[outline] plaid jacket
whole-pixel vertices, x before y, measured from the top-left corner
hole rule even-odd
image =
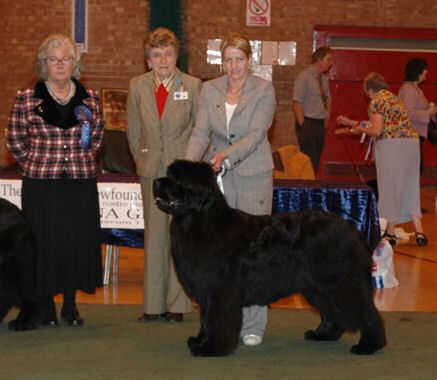
[[[71,108],[66,120],[62,121],[58,110],[50,96],[43,82],[38,82],[35,87],[19,90],[8,120],[7,146],[21,166],[24,176],[39,179],[56,179],[66,175],[70,178],[94,178],[97,174],[97,167],[96,160],[97,152],[102,143],[104,126],[102,116],[98,92],[86,88],[76,81],[76,93],[70,102]],[[79,105],[84,105],[91,110],[92,117],[90,123],[90,141],[88,149],[82,148],[81,141],[82,128],[73,111]]]

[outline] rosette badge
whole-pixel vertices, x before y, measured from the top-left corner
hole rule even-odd
[[[74,112],[77,119],[80,123],[82,127],[81,140],[81,145],[83,149],[87,149],[89,148],[90,140],[90,124],[92,117],[92,113],[90,109],[86,106],[84,105],[79,105],[75,108]]]
[[[75,115],[78,120],[81,124],[85,122],[85,123],[89,123],[91,120],[92,115],[91,111],[87,106],[83,105],[78,105],[75,109]]]

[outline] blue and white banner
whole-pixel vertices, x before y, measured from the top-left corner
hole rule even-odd
[[[98,187],[101,223],[101,228],[132,229],[144,229],[143,211],[141,189],[139,183],[102,182],[98,182]],[[0,197],[7,199],[21,209],[21,180],[11,179],[0,179]]]

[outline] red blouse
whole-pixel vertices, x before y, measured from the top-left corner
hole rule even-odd
[[[158,89],[155,93],[157,104],[159,116],[161,118],[163,112],[165,107],[166,101],[168,96],[168,92],[163,84],[161,83]]]

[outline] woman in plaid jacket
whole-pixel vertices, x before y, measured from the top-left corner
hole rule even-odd
[[[35,66],[39,81],[35,86],[18,91],[8,122],[7,146],[19,163],[23,173],[22,194],[22,208],[31,227],[37,250],[36,267],[36,292],[44,297],[42,325],[57,326],[58,322],[53,296],[63,292],[64,302],[61,313],[62,321],[69,325],[78,326],[84,324],[74,301],[77,289],[94,294],[95,288],[102,285],[99,208],[96,176],[97,172],[96,156],[103,137],[103,123],[98,93],[83,86],[77,79],[80,75],[80,53],[72,40],[65,35],[51,35],[40,46]]]

